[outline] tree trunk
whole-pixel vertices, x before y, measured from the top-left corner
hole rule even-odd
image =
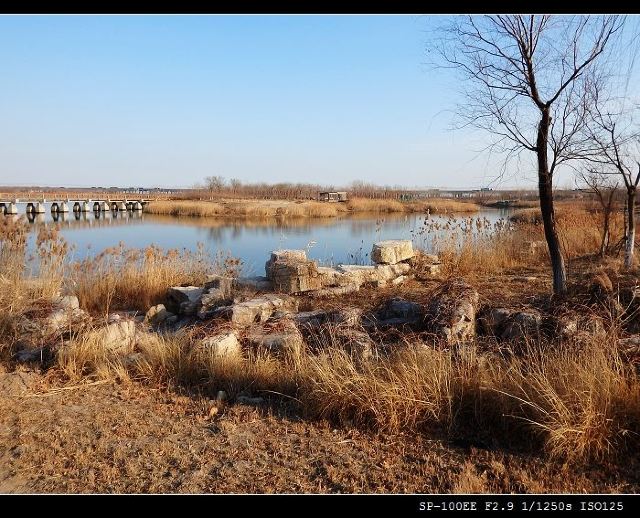
[[[627,188],[627,237],[625,249],[624,267],[629,270],[633,265],[633,260],[635,241],[635,209],[636,189],[634,185]]]
[[[602,239],[600,247],[599,254],[602,257],[604,257],[609,245],[610,237],[610,209],[606,207],[604,210],[603,233]]]
[[[552,269],[554,294],[559,295],[565,294],[567,290],[566,283],[566,269],[557,231],[553,203],[552,178],[548,164],[548,135],[551,122],[549,108],[542,109],[542,115],[538,130],[536,151],[538,160],[539,198],[545,236],[549,251]]]

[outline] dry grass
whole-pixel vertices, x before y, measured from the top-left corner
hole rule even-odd
[[[79,336],[61,351],[57,361],[63,371],[74,380],[90,375],[103,379],[115,378],[195,385],[209,389],[213,393],[223,389],[232,397],[242,391],[263,394],[277,394],[299,402],[305,415],[387,433],[408,432],[437,433],[527,447],[540,444],[550,455],[578,461],[601,460],[637,446],[640,423],[640,382],[632,368],[624,363],[610,344],[611,338],[595,338],[578,348],[546,347],[542,344],[531,344],[525,356],[500,356],[481,352],[473,346],[453,351],[428,346],[415,337],[391,353],[380,355],[377,359],[363,360],[348,353],[334,335],[330,345],[316,354],[307,351],[299,360],[287,362],[265,353],[246,352],[243,358],[220,358],[197,346],[197,339],[186,333],[170,335],[148,335],[138,343],[136,356],[125,359],[102,349],[98,343]]]
[[[353,198],[348,201],[347,205],[350,211],[357,212],[381,213],[398,212],[406,212],[406,206],[402,203],[396,200],[359,198]]]
[[[169,287],[180,285],[202,285],[209,274],[230,268],[237,270],[241,265],[238,261],[224,254],[220,254],[215,258],[211,258],[200,244],[196,252],[173,250],[165,251],[155,246],[150,246],[143,250],[126,248],[122,245],[108,249],[94,257],[71,265],[69,276],[67,280],[69,291],[78,296],[81,307],[95,314],[107,314],[110,310],[121,309],[146,311],[149,307],[161,302],[164,298]]]
[[[332,203],[312,201],[266,200],[237,200],[201,201],[178,200],[172,201],[155,201],[145,206],[145,211],[150,214],[193,217],[207,217],[272,218],[328,218],[347,213],[401,213],[412,212],[440,214],[477,212],[482,207],[472,202],[462,202],[455,200],[435,198],[427,200],[404,202],[388,199],[352,198],[346,203]]]
[[[412,202],[408,202],[407,205],[411,212],[415,212],[437,214],[468,213],[476,212],[482,208],[481,206],[474,202],[462,202],[457,200],[434,198],[426,200]]]
[[[225,214],[225,210],[223,206],[217,203],[200,201],[154,201],[147,204],[144,210],[148,213],[155,214],[188,217],[211,217],[220,216]]]

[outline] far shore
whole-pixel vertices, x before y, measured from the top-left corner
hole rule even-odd
[[[405,202],[394,200],[355,198],[345,202],[321,202],[309,200],[301,200],[295,201],[285,200],[226,199],[210,200],[172,200],[152,201],[145,208],[145,212],[152,214],[194,217],[288,217],[317,218],[332,217],[352,213],[431,213],[436,214],[459,213],[473,213],[482,209],[482,205],[469,201],[461,201],[450,199],[433,199]]]

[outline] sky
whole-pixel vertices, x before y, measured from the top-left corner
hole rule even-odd
[[[491,184],[499,172],[497,163],[481,151],[485,143],[474,133],[450,130],[456,97],[454,78],[426,64],[426,44],[439,16],[0,16],[0,185],[190,187],[211,174],[251,182],[306,182],[343,186],[355,180],[411,187],[477,188],[487,186],[535,186],[532,171],[522,171],[499,184]]]

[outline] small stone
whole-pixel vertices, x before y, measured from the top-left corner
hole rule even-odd
[[[167,311],[163,304],[159,304],[151,307],[147,312],[145,316],[144,321],[154,327],[158,326],[165,322],[169,317],[173,316],[173,313]]]

